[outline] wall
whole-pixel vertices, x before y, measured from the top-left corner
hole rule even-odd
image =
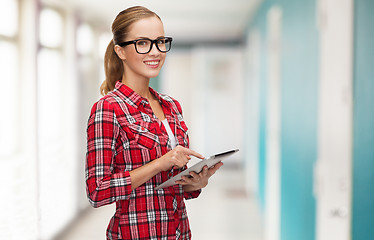
[[[258,126],[257,146],[258,160],[258,184],[252,189],[257,189],[258,197],[264,211],[266,232],[276,232],[280,228],[280,234],[266,234],[266,239],[340,239],[336,225],[326,225],[324,221],[332,222],[334,218],[346,219],[352,230],[344,226],[344,238],[357,240],[374,238],[374,232],[372,225],[374,218],[373,188],[374,176],[374,111],[372,105],[374,98],[373,64],[374,60],[373,27],[374,18],[372,14],[374,7],[374,1],[354,0],[353,90],[349,87],[351,83],[348,69],[352,68],[350,58],[331,60],[350,50],[346,46],[339,50],[343,43],[350,43],[350,25],[344,23],[351,15],[347,6],[338,1],[270,1],[263,2],[247,29],[248,44],[257,44],[252,40],[254,32],[259,35],[256,39],[262,39],[258,45],[259,53],[248,52],[249,58],[249,74],[247,74],[248,87],[259,87],[257,101],[246,101],[247,117],[255,115],[254,119],[258,119],[258,123],[250,126]],[[269,37],[268,14],[274,6],[279,6],[282,12],[281,77],[281,109],[280,120],[281,124],[280,155],[280,186],[273,179],[278,173],[269,173],[269,160],[274,151],[269,151],[269,138],[272,134],[269,122],[274,120],[270,117],[275,113],[269,112],[269,89],[275,88],[270,79],[273,72],[269,70],[271,63],[269,49]],[[318,151],[317,140],[330,158],[323,159],[331,166],[323,170],[321,166],[316,166],[317,198],[324,191],[330,191],[326,200],[331,202],[331,206],[323,209],[323,218],[316,218],[316,201],[313,195],[313,170]],[[350,98],[353,94],[353,115],[347,114],[344,119],[340,118],[341,110],[333,107],[328,110],[331,126],[318,134],[322,135],[331,134],[337,139],[327,142],[322,138],[317,139],[317,125],[322,124],[316,120],[328,104],[339,104],[342,100],[349,108]],[[317,44],[321,34],[317,32],[317,25],[325,28],[334,24],[339,27],[333,29],[341,32],[344,39],[334,36],[328,36],[324,33],[325,41],[334,46],[325,49]],[[338,192],[351,187],[350,178],[351,173],[353,178],[352,189],[352,219],[350,220],[350,210],[337,201]],[[280,187],[280,212],[272,215],[265,214],[268,209],[274,207],[274,193],[278,191]],[[349,163],[344,160],[334,153],[340,152],[348,162],[351,156],[349,143],[343,147],[340,143],[353,141],[353,169],[348,168]],[[351,124],[346,125],[347,130],[333,132],[337,125],[342,126],[343,119],[346,124],[353,122],[353,139],[349,134]],[[316,221],[325,228],[316,237]],[[324,91],[325,101],[318,105],[320,89]],[[320,53],[327,54],[329,61],[320,63]],[[279,227],[274,219],[272,224],[268,224],[268,217],[279,218]],[[329,3],[329,9],[335,14],[327,13],[321,6]],[[247,162],[254,161],[254,155],[245,155]],[[320,174],[324,174],[325,184],[319,184]],[[318,74],[321,72],[330,74],[326,80]],[[248,136],[245,144],[253,144],[252,139]],[[256,85],[252,84],[257,77],[260,82]],[[325,87],[320,88],[318,81],[322,81]],[[247,47],[253,50],[252,46]],[[252,72],[257,71],[257,75]]]
[[[267,192],[269,176],[266,176],[267,162],[269,158],[267,139],[269,135],[267,123],[270,119],[267,111],[268,103],[268,90],[274,86],[269,85],[269,60],[267,46],[269,42],[269,35],[267,23],[268,12],[274,6],[279,6],[282,12],[281,52],[280,81],[280,138],[279,167],[280,181],[279,186],[270,186],[276,191],[280,191],[280,212],[271,216],[279,219],[272,222],[281,224],[278,226],[272,225],[265,230],[271,233],[280,228],[279,237],[272,234],[266,234],[269,239],[297,240],[301,239],[310,240],[315,238],[315,200],[313,194],[313,166],[316,159],[317,96],[318,70],[318,35],[316,27],[316,2],[312,0],[306,1],[264,1],[258,10],[256,16],[246,31],[259,30],[261,37],[260,72],[259,121],[259,136],[258,140],[259,146],[259,198],[266,212],[270,200]]]
[[[284,53],[282,61],[284,70],[282,77],[283,83],[282,88],[282,151],[281,184],[282,188],[281,207],[281,237],[288,240],[297,239],[314,239],[315,219],[315,200],[313,196],[313,166],[316,159],[316,142],[317,135],[316,131],[317,117],[318,50],[317,46],[318,40],[316,25],[316,2],[312,0],[306,1],[288,1],[284,3],[284,20],[283,45]]]
[[[374,15],[372,14],[374,10],[374,1],[355,0],[355,41],[354,48],[355,52],[354,57],[354,116],[353,157],[354,161],[353,166],[353,195],[352,240],[370,239],[374,239],[374,230],[373,226],[374,218],[374,186],[373,188],[374,177],[374,109],[373,105],[374,101],[374,83],[373,79],[374,73],[374,46],[373,42],[374,34]]]

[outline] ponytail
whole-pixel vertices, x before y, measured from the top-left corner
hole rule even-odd
[[[105,79],[100,88],[100,91],[102,95],[106,95],[109,91],[113,90],[115,87],[116,82],[122,78],[123,72],[124,70],[122,61],[117,55],[114,49],[114,44],[113,40],[111,40],[108,46],[105,54],[104,63],[104,67],[106,79]]]

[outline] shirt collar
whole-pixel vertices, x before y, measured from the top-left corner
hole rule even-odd
[[[114,93],[119,96],[131,105],[138,107],[142,104],[149,103],[147,99],[142,97],[129,87],[121,82],[122,81],[117,81],[115,85],[115,88],[113,92]],[[166,100],[156,91],[153,88],[149,87],[150,92],[156,97],[161,104],[165,104],[168,106],[171,104]]]
[[[169,105],[170,104],[166,101],[165,100],[163,96],[163,95],[160,94],[152,88],[150,86],[149,88],[150,92],[156,97],[161,104],[165,104]]]

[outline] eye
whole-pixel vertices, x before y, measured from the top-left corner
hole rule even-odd
[[[138,46],[145,46],[149,45],[149,40],[138,40],[137,43]]]
[[[166,42],[166,40],[164,39],[158,39],[157,44],[165,44]]]

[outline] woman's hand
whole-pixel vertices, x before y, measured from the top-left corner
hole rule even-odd
[[[190,172],[190,176],[182,176],[182,180],[176,181],[177,184],[179,184],[183,185],[183,188],[185,192],[189,192],[201,189],[205,187],[208,183],[209,178],[224,164],[221,162],[217,163],[213,167],[209,168],[205,165],[203,169],[198,175],[196,172]]]
[[[174,167],[178,169],[183,167],[188,163],[191,158],[191,155],[196,157],[200,159],[204,159],[204,157],[200,154],[190,149],[178,145],[178,146],[161,157],[155,160],[158,164],[160,170],[162,171],[166,171],[170,169],[172,167]]]

